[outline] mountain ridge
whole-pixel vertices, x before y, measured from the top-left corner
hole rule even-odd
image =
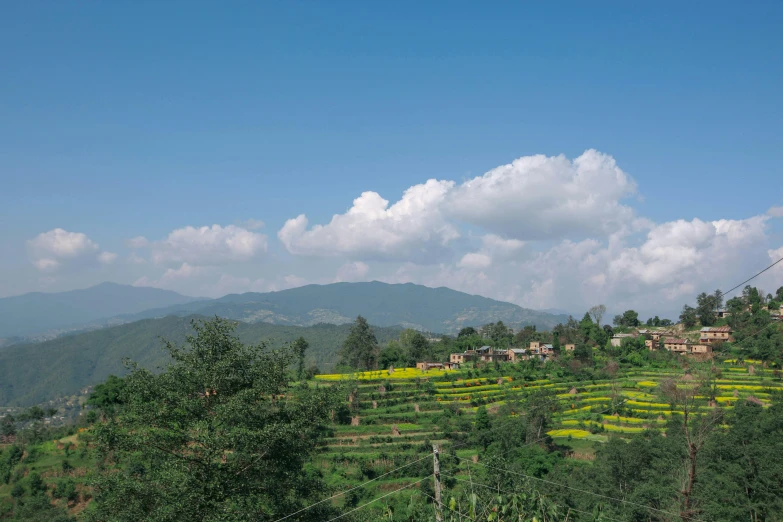
[[[147,287],[138,287],[109,282],[105,282],[87,288],[54,293],[33,292],[15,296],[0,298],[0,338],[5,338],[56,335],[65,331],[85,328],[96,322],[109,321],[112,317],[139,312],[163,304],[167,306],[196,301],[200,299],[179,294],[169,290]]]
[[[411,283],[395,284],[372,281],[357,283],[333,283],[325,285],[314,284],[275,292],[231,294],[208,301],[199,301],[148,310],[139,313],[126,315],[116,318],[127,321],[175,315],[181,316],[190,314],[215,315],[241,321],[308,326],[324,322],[343,324],[353,321],[357,315],[363,315],[372,324],[380,326],[396,325],[445,334],[456,333],[464,326],[476,326],[500,320],[516,329],[530,324],[545,330],[569,319],[565,314],[556,315],[524,308],[514,304],[457,291],[446,287],[433,288]]]

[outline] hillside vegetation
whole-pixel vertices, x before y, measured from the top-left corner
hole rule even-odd
[[[285,369],[297,354],[247,356],[247,350],[219,321],[205,325],[183,350],[176,349],[177,365],[158,377],[140,369],[123,381],[113,379],[97,390],[80,425],[48,432],[39,424],[45,412],[34,409],[19,417],[28,424],[17,430],[17,443],[0,451],[0,513],[17,520],[169,520],[168,510],[175,506],[182,519],[217,519],[228,510],[239,520],[352,521],[427,521],[435,519],[432,444],[438,445],[444,521],[552,520],[557,521],[651,520],[778,520],[783,514],[779,477],[783,467],[783,419],[781,374],[763,361],[734,359],[699,361],[628,345],[611,354],[596,350],[588,361],[564,353],[559,360],[487,364],[456,371],[401,369],[319,375],[309,382],[293,383]]]
[[[182,342],[187,334],[192,333],[191,320],[196,316],[186,317],[169,316],[161,319],[150,319],[80,334],[69,335],[41,343],[14,345],[0,351],[0,405],[32,405],[62,396],[74,395],[84,388],[101,382],[112,374],[121,375],[125,373],[122,359],[129,358],[150,369],[159,368],[169,361],[161,346],[161,337],[176,342]],[[274,348],[303,336],[310,345],[307,362],[327,370],[334,367],[338,359],[337,354],[350,329],[349,325],[321,324],[309,327],[276,325],[261,322],[252,324],[240,323],[235,332],[244,343],[254,344],[265,342]],[[398,337],[401,327],[375,328],[380,343]]]

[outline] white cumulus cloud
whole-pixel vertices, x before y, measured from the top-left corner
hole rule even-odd
[[[73,266],[88,266],[96,261],[107,264],[116,258],[116,254],[108,252],[100,252],[99,245],[93,241],[84,233],[67,231],[61,228],[56,228],[38,235],[34,238],[27,241],[27,246],[34,266],[39,270],[45,272],[53,272],[69,264]]]
[[[589,235],[605,236],[621,228],[634,217],[632,209],[619,201],[636,193],[636,185],[633,179],[618,167],[613,157],[590,149],[572,161],[563,156],[550,157],[539,155],[522,157],[509,164],[498,167],[457,187],[448,197],[448,208],[451,215],[492,232],[523,240],[542,239],[556,239]]]
[[[211,227],[205,226],[197,228],[189,226],[172,231],[165,239],[151,243],[152,253],[152,260],[157,263],[186,263],[194,265],[220,265],[235,262],[251,261],[267,251],[267,236],[233,225],[223,227],[216,224]]]
[[[375,192],[365,192],[353,201],[353,205],[346,213],[333,216],[331,222],[325,225],[316,225],[308,229],[308,219],[304,214],[287,221],[277,235],[288,251],[294,254],[316,256],[344,255],[352,257],[402,259],[412,258],[429,261],[460,235],[457,228],[442,217],[439,205],[455,183],[431,179],[425,183],[408,188],[400,200],[392,205]]]
[[[98,254],[98,261],[103,264],[109,264],[113,263],[116,259],[119,256],[115,253],[105,251]]]

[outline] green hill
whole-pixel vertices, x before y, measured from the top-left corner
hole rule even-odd
[[[196,313],[208,316],[215,315],[251,323],[260,322],[305,326],[323,323],[342,324],[351,322],[358,315],[364,315],[372,325],[387,326],[398,325],[436,333],[455,333],[465,326],[477,326],[501,320],[511,327],[518,328],[527,325],[535,325],[539,330],[550,329],[557,324],[569,320],[566,315],[556,315],[523,308],[513,304],[468,294],[443,287],[433,288],[412,284],[390,284],[374,281],[359,283],[338,283],[326,285],[310,285],[278,292],[233,294],[214,300],[200,301],[147,311],[122,318],[129,321],[173,314],[182,316]]]
[[[10,346],[0,351],[0,405],[31,405],[66,395],[77,394],[82,388],[102,382],[111,374],[124,374],[123,358],[131,359],[152,370],[168,362],[162,347],[160,337],[176,342],[183,342],[186,334],[192,331],[190,324],[192,317],[169,316],[161,319],[150,319],[80,334],[69,335],[45,342]],[[257,323],[253,324],[239,323],[237,335],[246,343],[266,342],[273,346],[278,346],[302,336],[309,342],[308,363],[314,362],[323,370],[331,369],[337,359],[337,353],[348,333],[350,325],[322,324],[306,327]],[[401,327],[375,328],[377,339],[382,343],[399,336]]]
[[[196,300],[171,291],[154,288],[137,287],[112,283],[104,283],[85,289],[56,293],[44,293],[36,292],[12,297],[0,298],[0,345],[4,344],[2,339],[17,336],[28,336],[84,327],[91,323],[117,315],[138,313],[149,308],[182,304]]]

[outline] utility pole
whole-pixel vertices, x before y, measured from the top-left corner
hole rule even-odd
[[[436,522],[442,522],[442,512],[441,489],[440,477],[439,460],[439,450],[437,445],[433,443],[433,458],[434,482],[435,486],[434,489],[436,505]]]

